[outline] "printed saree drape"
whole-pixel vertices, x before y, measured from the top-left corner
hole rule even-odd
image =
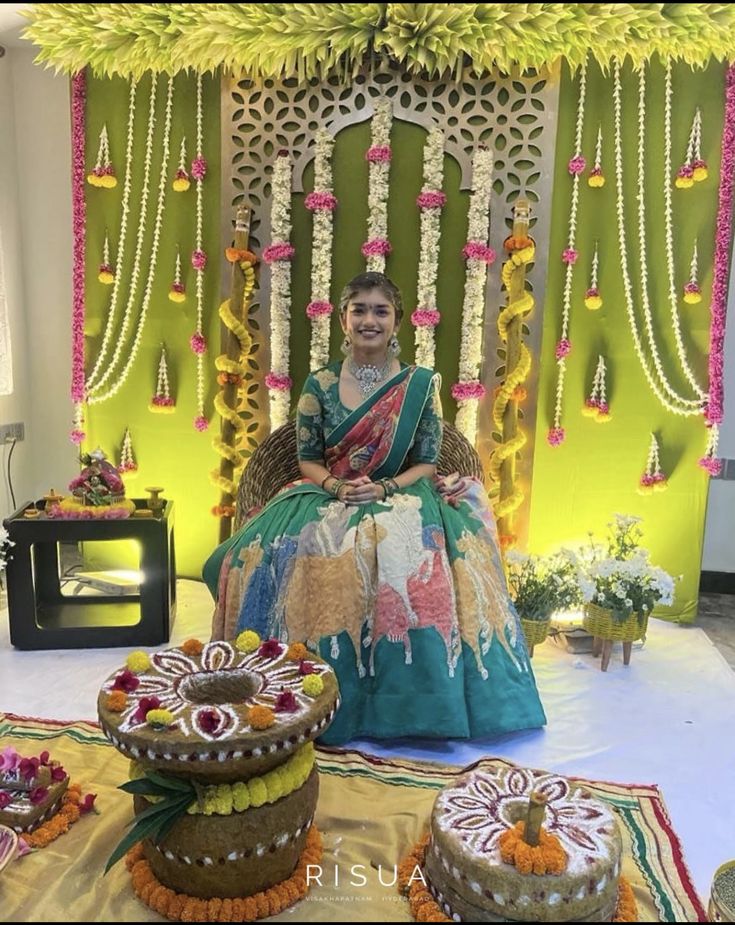
[[[333,665],[340,683],[342,707],[322,740],[335,745],[359,736],[486,737],[545,724],[518,617],[509,598],[500,559],[494,520],[482,484],[469,478],[459,502],[451,506],[425,477],[382,502],[349,507],[306,479],[286,487],[208,559],[203,573],[216,601],[212,638],[231,638],[246,629],[289,642],[303,641]],[[406,366],[355,409],[336,414],[339,363],[310,375],[298,406],[300,458],[316,456],[309,452],[310,425],[319,424],[325,463],[332,473],[344,479],[367,473],[372,479],[396,476],[412,459],[411,450],[421,439],[423,462],[436,462],[441,438],[435,378],[429,369]],[[428,423],[434,418],[437,425],[432,445]]]

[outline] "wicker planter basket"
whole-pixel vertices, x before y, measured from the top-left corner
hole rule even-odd
[[[621,621],[614,618],[612,611],[590,603],[585,605],[584,628],[594,636],[605,640],[631,643],[643,638],[646,633],[648,622],[648,616],[639,617],[638,613],[633,613],[626,619]]]
[[[520,620],[529,651],[529,654],[532,658],[534,647],[544,642],[547,637],[550,624],[550,618],[539,620],[526,619],[521,616]]]

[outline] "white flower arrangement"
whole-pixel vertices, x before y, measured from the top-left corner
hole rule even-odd
[[[417,292],[418,308],[412,315],[412,322],[415,327],[415,358],[417,365],[433,368],[435,357],[435,343],[434,330],[440,319],[436,301],[436,288],[440,243],[440,224],[441,210],[446,201],[446,197],[442,190],[444,157],[444,131],[435,125],[428,134],[424,149],[424,173],[422,191],[416,202],[421,211],[420,226],[420,249]]]
[[[368,220],[367,239],[361,249],[366,260],[367,271],[385,273],[386,255],[392,250],[387,235],[387,211],[391,154],[390,139],[392,124],[392,105],[390,100],[384,97],[375,102],[373,117],[371,123],[371,148],[365,153],[369,164]]]
[[[616,514],[614,523],[609,524],[609,534],[606,548],[594,543],[584,552],[580,561],[578,579],[583,601],[611,611],[614,619],[623,621],[636,612],[641,618],[650,614],[656,604],[671,606],[674,601],[675,586],[673,577],[660,568],[651,564],[648,551],[639,546],[642,533],[639,525],[641,518]]]
[[[480,380],[485,312],[485,291],[489,261],[495,256],[487,245],[489,230],[489,207],[492,188],[493,156],[490,148],[480,147],[473,154],[472,189],[468,214],[468,241],[465,247],[466,269],[458,376],[458,380],[453,391],[458,407],[455,423],[458,429],[465,435],[472,445],[476,443],[479,402],[484,392]]]
[[[154,124],[156,79],[154,75],[151,91],[151,103],[145,165],[144,190],[136,251],[130,286],[130,293],[116,347],[111,361],[106,371],[95,387],[90,390],[89,404],[101,403],[117,394],[125,383],[134,364],[141,342],[151,298],[157,262],[165,204],[166,180],[168,169],[174,86],[173,78],[168,78],[158,195],[147,278],[132,345],[127,348],[127,358],[116,379],[110,383],[105,391],[101,391],[117,366],[125,348],[127,330],[129,326],[136,291],[145,226],[145,217],[147,206],[152,134]]]
[[[505,557],[510,594],[519,616],[526,620],[542,621],[548,619],[553,613],[578,606],[581,600],[577,573],[578,565],[576,555],[567,549],[545,557],[529,555],[510,549]]]
[[[337,204],[333,189],[331,158],[335,139],[328,131],[321,129],[316,133],[315,144],[314,192],[306,197],[305,204],[313,213],[311,290],[311,299],[306,312],[312,322],[310,370],[315,370],[326,365],[329,360],[330,322],[333,309],[330,299],[332,272],[333,212]]]
[[[271,229],[272,243],[263,253],[263,258],[271,266],[271,311],[270,315],[271,339],[271,362],[266,384],[269,389],[271,426],[274,430],[287,422],[290,407],[290,392],[292,383],[289,374],[290,352],[289,346],[291,299],[291,259],[295,250],[290,243],[291,227],[291,207],[292,163],[287,153],[282,152],[275,159],[272,181]]]

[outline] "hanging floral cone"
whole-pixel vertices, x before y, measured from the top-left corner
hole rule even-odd
[[[593,385],[590,395],[586,400],[582,410],[582,415],[592,418],[599,423],[609,422],[612,418],[606,394],[606,366],[604,357],[600,354],[593,380]]]
[[[701,158],[700,143],[699,139],[701,127],[701,112],[697,109],[693,120],[688,143],[686,157],[684,162],[679,169],[675,178],[675,187],[679,189],[689,189],[697,182],[706,178],[707,174],[707,165]],[[698,173],[695,179],[695,169]]]
[[[588,186],[592,188],[602,188],[605,184],[605,179],[601,165],[602,147],[602,131],[600,125],[598,129],[595,157],[595,162],[588,177]]]
[[[177,249],[175,272],[174,280],[171,285],[168,295],[169,300],[176,303],[183,303],[186,299],[186,291],[181,279],[181,262],[180,253]]]
[[[124,433],[123,441],[121,449],[120,462],[118,469],[121,474],[129,477],[138,472],[138,467],[133,452],[131,434],[127,426]]]
[[[645,469],[640,478],[637,490],[639,494],[645,495],[663,491],[668,487],[667,479],[660,466],[659,451],[659,445],[656,436],[652,432]]]
[[[179,163],[172,185],[174,191],[179,192],[187,191],[191,187],[191,182],[189,174],[186,168],[186,138],[182,137]]]
[[[165,345],[162,344],[157,377],[156,391],[149,404],[149,410],[158,413],[173,413],[175,410],[175,402],[170,393],[169,381],[167,363],[167,357]]]
[[[98,152],[96,163],[91,173],[87,175],[87,179],[90,184],[96,187],[110,189],[116,187],[117,181],[110,157],[108,136],[106,123],[100,133]]]
[[[98,275],[98,281],[106,285],[111,285],[115,279],[115,271],[110,260],[108,236],[106,232],[103,250],[103,258],[102,262],[99,266]]]
[[[595,311],[602,307],[603,301],[598,288],[598,266],[599,262],[598,251],[598,246],[596,242],[593,257],[590,285],[585,294],[584,304],[588,310]]]
[[[701,182],[708,178],[708,166],[705,160],[702,159],[701,150],[701,112],[698,108],[695,116],[696,126],[696,132],[694,145],[693,158],[691,165],[693,172],[692,177],[695,183]]]
[[[722,460],[717,456],[719,437],[719,429],[718,425],[713,423],[709,426],[705,454],[698,461],[698,465],[711,477],[715,477],[719,475],[722,469]]]
[[[702,300],[702,292],[697,280],[698,272],[698,255],[697,242],[695,241],[692,259],[690,267],[690,274],[689,279],[684,286],[684,302],[688,304],[699,304]]]

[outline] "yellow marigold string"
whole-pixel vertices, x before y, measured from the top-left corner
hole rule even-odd
[[[135,673],[141,673],[149,669],[151,665],[150,659],[147,653],[137,650],[130,653],[126,660],[126,667],[131,671]]]
[[[199,656],[203,650],[203,643],[199,640],[195,638],[189,638],[180,647],[183,653],[189,656]]]
[[[309,651],[303,643],[295,643],[290,645],[287,651],[286,656],[287,659],[293,661],[300,661],[308,658],[310,654]]]
[[[323,680],[319,675],[311,674],[304,677],[302,684],[302,689],[307,696],[314,698],[318,696],[323,692],[324,686]]]
[[[309,866],[319,865],[322,859],[323,851],[321,835],[313,824],[308,833],[305,846],[294,873],[287,879],[265,891],[247,897],[231,899],[201,899],[178,893],[163,886],[157,879],[144,855],[142,844],[135,845],[126,855],[125,864],[130,873],[134,891],[141,900],[156,912],[172,921],[195,922],[201,921],[218,922],[245,922],[276,915],[306,896],[308,889],[306,873]]]
[[[270,708],[264,706],[256,705],[248,710],[247,717],[250,726],[255,730],[265,730],[274,724],[275,720],[275,716],[273,712]]]
[[[261,642],[260,636],[254,631],[250,630],[246,630],[238,635],[235,641],[235,645],[238,650],[248,654],[253,652],[260,646]]]
[[[561,874],[567,868],[568,858],[558,838],[548,833],[544,827],[540,828],[538,845],[532,846],[524,841],[525,821],[520,821],[500,836],[499,843],[501,858],[505,863],[514,865],[519,872],[525,874]]]
[[[106,699],[106,709],[112,712],[122,712],[126,707],[128,700],[126,693],[121,690],[114,690],[109,693]]]

